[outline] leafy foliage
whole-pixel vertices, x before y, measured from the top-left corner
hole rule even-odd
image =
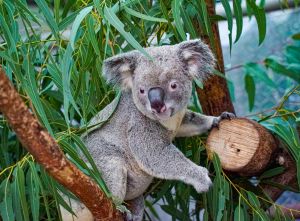
[[[4,0],[0,2],[0,61],[7,74],[25,101],[40,121],[55,138],[72,162],[84,172],[93,178],[105,192],[110,195],[101,176],[80,137],[91,128],[87,125],[90,119],[112,101],[116,94],[101,78],[102,62],[107,57],[129,50],[136,49],[148,56],[142,47],[153,45],[173,44],[187,39],[187,32],[191,38],[207,35],[214,49],[212,22],[221,18],[215,15],[209,16],[206,0],[188,1],[183,0],[163,1],[140,1],[136,0],[118,1],[64,1],[56,0],[52,1],[36,0],[34,6],[29,6],[25,0],[16,1]],[[200,220],[200,210],[204,208],[204,220],[270,220],[265,210],[270,204],[265,200],[265,196],[254,187],[249,180],[226,175],[221,169],[218,157],[214,156],[212,162],[207,161],[204,145],[204,136],[191,139],[183,139],[176,141],[181,150],[196,163],[209,167],[214,179],[214,187],[207,193],[199,195],[190,186],[174,181],[156,181],[146,194],[152,196],[147,203],[150,212],[156,217],[158,216],[153,206],[161,199],[164,203],[161,208],[172,216],[174,220]],[[9,127],[5,119],[0,115],[0,134],[1,138],[0,159],[0,214],[2,220],[60,220],[60,215],[57,209],[59,204],[70,210],[57,191],[73,196],[48,175],[21,146],[13,131]],[[284,101],[272,115],[264,119],[265,125],[283,138],[294,157],[299,162],[298,150],[299,146],[295,125],[299,119],[298,112],[284,109]],[[287,65],[272,57],[265,60],[264,66],[278,73],[291,78],[299,83],[299,46],[289,45],[285,52]],[[249,63],[245,65],[247,88],[252,107],[255,101],[255,80],[261,80],[271,87],[276,86],[260,65]],[[227,1],[221,1],[226,13],[229,31],[229,41],[232,48],[232,29],[236,18],[237,33],[234,42],[239,41],[243,28],[241,0],[237,0],[230,6]],[[253,0],[247,0],[248,15],[256,17],[259,33],[259,44],[265,39],[266,23],[263,0],[259,5]],[[275,169],[259,177],[265,179],[280,173],[281,169]],[[192,110],[200,110],[194,87]],[[281,208],[276,205],[276,220],[282,220]],[[77,155],[80,150],[88,160],[91,168]],[[299,93],[299,87],[284,97]],[[299,34],[292,37],[299,40]],[[292,116],[287,122],[286,116]],[[199,87],[201,82],[195,82]],[[289,135],[292,131],[293,139]]]

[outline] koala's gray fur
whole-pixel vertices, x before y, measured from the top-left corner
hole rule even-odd
[[[153,177],[172,180],[179,180],[191,185],[199,192],[204,192],[208,190],[211,184],[207,169],[197,165],[188,159],[171,143],[176,136],[193,136],[206,132],[218,124],[222,118],[232,118],[232,114],[227,113],[217,117],[207,116],[187,110],[187,106],[191,95],[193,78],[204,80],[214,64],[214,58],[208,47],[199,40],[185,42],[172,46],[153,47],[145,49],[154,60],[149,59],[138,51],[121,54],[105,60],[103,69],[105,78],[110,82],[119,85],[123,90],[117,109],[108,122],[99,129],[89,133],[86,137],[85,142],[97,166],[102,173],[103,178],[112,194],[119,199],[129,201],[132,215],[131,219],[135,221],[142,221],[144,207],[143,194],[152,181]],[[78,216],[76,220],[88,220],[80,217],[81,210],[76,212]]]

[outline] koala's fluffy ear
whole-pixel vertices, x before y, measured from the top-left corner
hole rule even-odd
[[[189,75],[193,78],[197,78],[198,79],[203,80],[208,77],[211,73],[213,68],[215,64],[215,59],[211,51],[208,46],[201,41],[202,40],[197,39],[197,40],[186,41],[179,44],[178,47],[178,54],[179,58],[184,64],[187,70]]]
[[[134,71],[137,57],[137,53],[134,51],[126,53],[125,53],[118,55],[112,57],[105,60],[104,59],[103,68],[103,74],[104,78],[106,78],[109,83],[116,84],[118,85],[124,90],[132,88],[133,73]]]

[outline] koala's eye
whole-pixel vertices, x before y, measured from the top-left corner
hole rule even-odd
[[[178,86],[176,82],[175,84],[174,82],[170,84],[171,89],[175,90],[177,87]]]
[[[145,93],[145,90],[141,88],[140,89],[140,93],[143,94]]]

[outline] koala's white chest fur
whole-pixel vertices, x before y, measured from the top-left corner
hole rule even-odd
[[[161,124],[167,129],[174,132],[174,134],[175,136],[181,124],[183,118],[186,112],[186,109],[183,109],[183,110],[177,113],[173,116],[168,119],[169,120],[160,121]]]

